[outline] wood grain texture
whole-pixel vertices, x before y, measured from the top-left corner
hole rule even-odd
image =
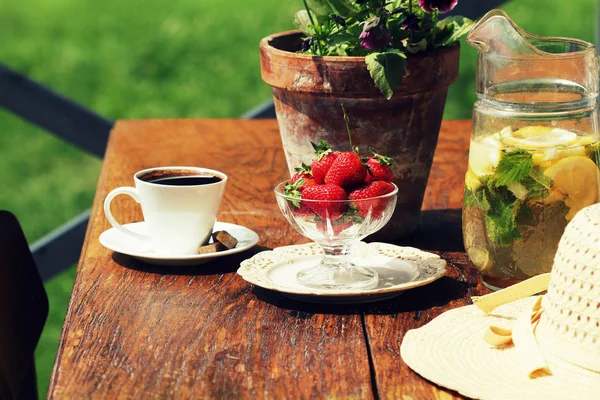
[[[461,215],[465,173],[467,168],[471,121],[444,121],[440,134],[439,140],[423,203],[422,222],[414,236],[403,243],[431,250],[454,250],[438,252],[449,263],[446,276],[430,285],[411,290],[375,312],[364,316],[365,323],[377,388],[377,396],[383,399],[449,399],[462,397],[428,382],[412,371],[400,358],[400,345],[406,331],[422,326],[441,313],[450,309],[470,304],[470,296],[490,292],[480,282],[478,272],[470,262],[462,246]]]
[[[441,256],[448,261],[448,270],[445,276],[432,284],[409,291],[398,297],[386,307],[364,317],[377,387],[378,398],[387,399],[434,399],[463,398],[456,393],[448,391],[426,381],[408,367],[400,357],[400,345],[405,334],[408,330],[420,327],[446,310],[470,304],[470,296],[483,294],[490,292],[480,282],[478,273],[467,258],[466,253],[448,252],[440,252]]]
[[[444,121],[424,203],[423,225],[409,242],[441,253],[451,264],[448,275],[433,284],[380,303],[351,306],[305,304],[290,300],[272,292],[252,287],[234,273],[242,260],[263,249],[308,241],[293,230],[278,211],[272,188],[288,176],[276,121],[206,120],[146,120],[118,122],[110,137],[49,390],[48,398],[374,398],[430,398],[453,394],[440,391],[409,370],[399,357],[399,345],[406,330],[419,326],[449,307],[465,304],[468,294],[481,292],[476,272],[461,251],[460,210],[470,128],[468,121]],[[260,233],[260,244],[250,251],[196,267],[153,267],[103,248],[98,241],[99,234],[110,227],[101,210],[104,197],[115,187],[133,184],[132,175],[140,169],[163,165],[196,165],[220,170],[230,175],[218,220],[244,225]],[[113,202],[113,212],[122,223],[142,220],[141,211],[134,201],[122,195]]]
[[[318,395],[339,398],[372,398],[368,356],[360,315],[299,312],[293,309],[283,309],[258,298],[249,285],[234,273],[242,260],[250,256],[250,252],[202,266],[181,268],[152,267],[125,256],[114,254],[100,245],[97,238],[109,226],[103,215],[101,204],[108,191],[118,186],[131,185],[133,173],[140,169],[162,165],[196,165],[221,170],[230,176],[219,217],[221,221],[241,224],[259,232],[261,238],[258,249],[299,242],[304,239],[294,232],[278,210],[272,188],[288,174],[275,122],[205,120],[162,121],[120,121],[112,133],[98,186],[86,239],[65,323],[48,398],[293,398],[310,398]],[[113,204],[113,212],[123,222],[142,220],[141,211],[133,200],[121,195]]]
[[[468,156],[471,128],[471,120],[462,120],[460,121],[444,121],[441,128],[427,187],[423,201],[422,210],[434,210],[461,209],[462,205],[464,186],[464,179],[468,163]]]

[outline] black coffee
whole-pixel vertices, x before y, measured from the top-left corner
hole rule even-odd
[[[214,176],[210,176],[198,175],[196,176],[182,176],[160,177],[150,180],[145,180],[148,182],[161,185],[176,186],[194,186],[211,184],[216,183],[221,181],[221,178]]]
[[[180,169],[182,170],[156,170],[150,171],[138,177],[138,179],[147,182],[161,185],[176,186],[194,186],[212,184],[219,182],[223,179],[213,175],[200,173],[193,170]]]

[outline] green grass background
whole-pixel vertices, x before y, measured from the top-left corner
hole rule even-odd
[[[236,117],[270,97],[270,89],[261,81],[258,51],[259,39],[271,33],[292,28],[291,19],[294,11],[300,8],[301,0],[171,0],[114,0],[92,1],[67,0],[0,1],[0,62],[42,83],[111,119],[144,118]],[[28,240],[32,242],[89,207],[92,201],[101,161],[0,110],[0,208],[13,211],[23,224]],[[503,7],[519,25],[536,34],[568,36],[595,41],[596,0],[560,1],[512,0]],[[50,300],[50,315],[36,353],[40,397],[45,396],[75,272],[74,266],[45,284]],[[476,52],[462,45],[460,80],[451,87],[444,118],[470,118],[474,96],[473,92]]]

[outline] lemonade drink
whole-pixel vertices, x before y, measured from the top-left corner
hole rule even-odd
[[[481,272],[484,284],[494,289],[505,287],[534,275],[550,271],[559,240],[567,224],[579,210],[598,201],[599,195],[599,144],[592,135],[558,128],[531,125],[514,130],[507,126],[498,132],[479,136],[471,140],[468,168],[465,179],[465,194],[463,212],[463,237],[466,250],[471,260]]]

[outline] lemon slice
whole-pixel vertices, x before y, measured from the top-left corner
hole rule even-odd
[[[501,148],[502,146],[499,140],[491,136],[487,136],[480,140],[472,140],[470,144],[469,157],[469,169],[477,176],[491,174],[500,160],[501,154]]]
[[[534,165],[542,166],[546,166],[547,158],[547,154],[546,156],[545,152],[537,152],[532,154],[532,158]]]
[[[480,180],[478,176],[470,169],[468,169],[465,176],[465,185],[468,189],[473,190],[477,190],[482,185]]]
[[[572,156],[585,156],[586,151],[583,146],[578,145],[573,147],[563,148],[550,148],[540,153],[533,154],[533,161],[535,165],[545,165],[545,163],[549,161],[553,161]]]
[[[552,164],[549,168],[545,170],[544,174],[553,180],[553,187],[566,196],[564,202],[570,209],[566,217],[570,221],[579,210],[597,202],[598,198],[598,169],[595,163],[591,160],[585,157],[579,156],[570,156],[562,159]]]
[[[547,148],[565,146],[571,145],[577,141],[578,137],[576,133],[565,129],[540,126],[526,126],[512,133],[512,135],[503,137],[502,141],[505,145],[516,148],[535,149]]]
[[[472,263],[481,271],[485,271],[489,269],[493,266],[493,261],[492,261],[488,251],[484,248],[475,246],[468,246],[466,251]]]
[[[512,182],[507,185],[508,189],[513,193],[516,198],[520,200],[524,200],[528,193],[528,191],[523,184],[522,184],[518,182]]]
[[[588,135],[586,136],[581,136],[578,138],[577,145],[584,146],[591,144],[595,141],[595,139],[592,135]]]

